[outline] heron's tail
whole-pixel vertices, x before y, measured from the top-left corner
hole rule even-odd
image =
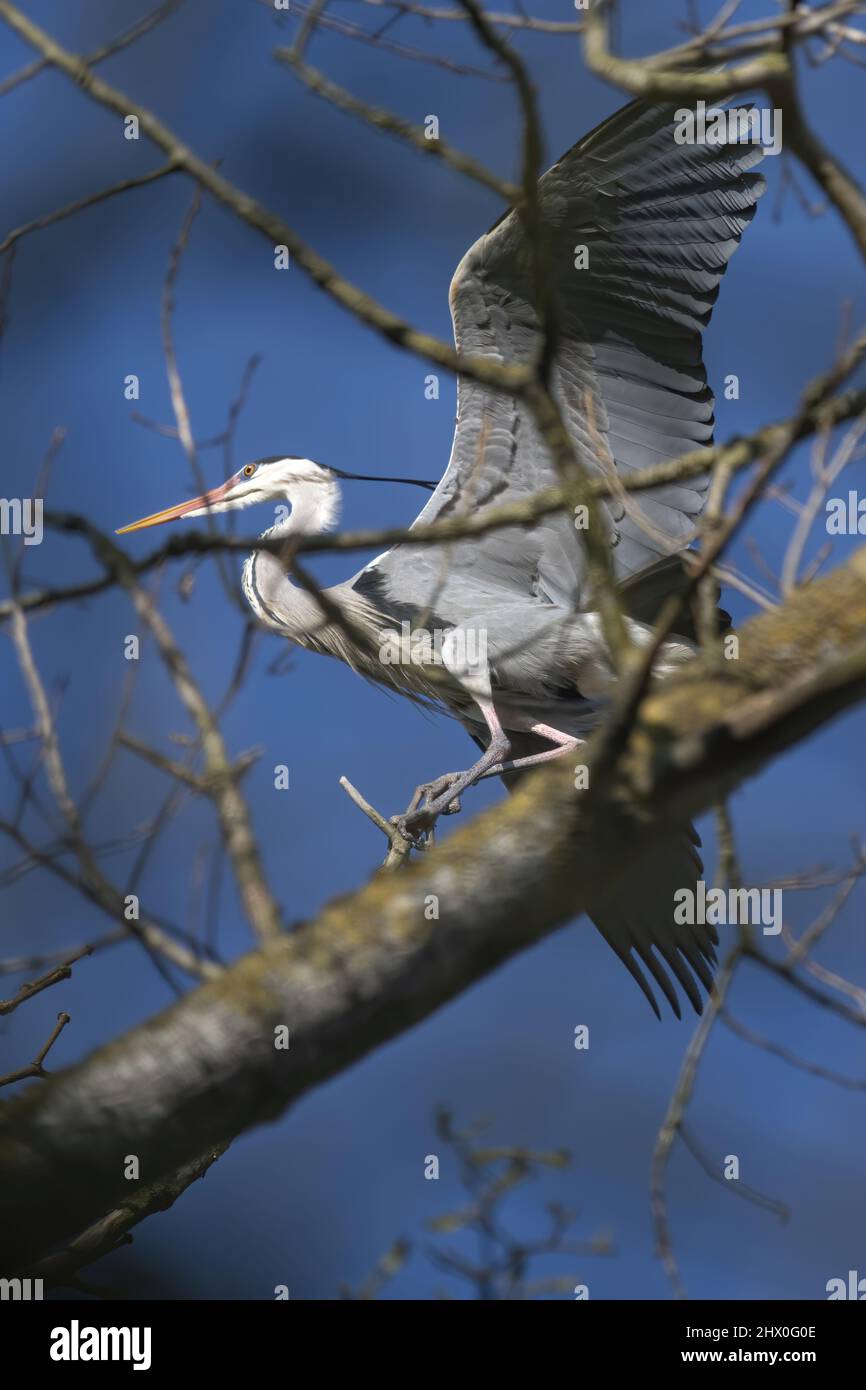
[[[690,824],[648,841],[643,855],[638,852],[605,895],[584,905],[587,915],[635,979],[658,1017],[661,1011],[646,974],[656,983],[677,1017],[681,1017],[680,1002],[671,977],[675,978],[698,1015],[704,1004],[699,986],[710,992],[719,934],[710,924],[689,925],[676,921],[677,893],[686,890],[695,895],[693,901],[697,904],[697,887],[704,869],[699,853],[700,837]],[[509,731],[513,755],[518,757],[537,752],[548,746],[532,735]],[[566,703],[559,700],[554,711],[538,713],[559,727],[571,728],[563,715]],[[502,778],[504,786],[511,792],[528,772],[516,771]],[[473,734],[479,748],[485,744]]]
[[[698,1015],[704,1007],[699,985],[710,992],[719,936],[713,926],[705,924],[688,925],[676,920],[677,892],[684,889],[694,893],[704,868],[696,847],[701,842],[694,828],[688,825],[682,832],[654,842],[644,857],[634,861],[631,868],[618,880],[615,891],[597,904],[587,904],[587,914],[634,978],[659,1018],[661,1013],[646,973],[650,975],[679,1019],[681,1015],[679,1000],[671,976],[676,979]]]

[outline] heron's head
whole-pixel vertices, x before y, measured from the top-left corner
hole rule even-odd
[[[118,529],[117,535],[173,521],[244,508],[261,503],[289,502],[293,515],[309,517],[311,529],[323,529],[335,519],[339,505],[339,479],[412,483],[432,491],[436,484],[415,479],[353,474],[302,457],[278,455],[249,462],[223,483],[202,495],[172,506]]]

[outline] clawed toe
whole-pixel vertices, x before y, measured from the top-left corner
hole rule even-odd
[[[429,783],[422,784],[416,789],[406,813],[393,819],[402,836],[418,847],[423,837],[431,831],[439,815],[457,814],[461,809],[459,795],[445,801],[447,793],[463,774],[455,772],[446,774]]]
[[[416,848],[423,848],[423,836],[430,827],[430,819],[427,813],[423,811],[416,811],[392,818],[393,823],[403,838]]]

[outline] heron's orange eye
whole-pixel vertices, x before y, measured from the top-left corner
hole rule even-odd
[[[255,464],[247,464],[243,469],[243,475],[246,477],[250,477],[254,474],[255,470]]]

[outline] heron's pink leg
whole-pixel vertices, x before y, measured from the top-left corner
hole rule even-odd
[[[501,724],[492,701],[475,696],[476,703],[482,714],[490,734],[490,742],[481,757],[465,772],[457,774],[447,774],[428,787],[417,790],[409,811],[402,819],[402,826],[411,833],[429,828],[435,818],[442,813],[470,786],[485,775],[492,766],[502,763],[510,751],[510,742]],[[420,794],[445,786],[444,790],[416,810]]]
[[[527,730],[558,745],[554,748],[535,754],[526,756],[489,767],[480,775],[479,779],[541,764],[561,757],[584,743],[581,739],[542,723],[529,724]]]

